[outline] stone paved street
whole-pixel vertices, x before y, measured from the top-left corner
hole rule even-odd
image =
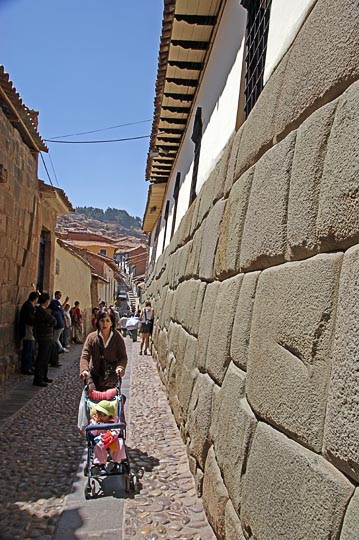
[[[78,359],[82,347],[75,346],[70,354],[60,356],[64,367],[50,370],[56,381],[44,389],[34,388],[30,377],[18,377],[15,385],[4,388],[0,403],[2,414],[2,436],[0,442],[0,453],[3,466],[0,481],[0,536],[2,540],[18,539],[61,540],[105,538],[109,540],[168,539],[207,540],[216,538],[206,520],[201,503],[196,497],[194,483],[188,467],[186,449],[180,437],[167,402],[154,362],[150,356],[138,356],[138,343],[134,345],[128,337],[126,343],[130,365],[123,384],[124,393],[129,396],[126,408],[128,427],[128,443],[132,465],[145,470],[137,493],[126,495],[122,477],[108,477],[103,482],[103,494],[96,499],[86,501],[83,494],[84,439],[77,431],[77,407],[82,385],[78,378]]]

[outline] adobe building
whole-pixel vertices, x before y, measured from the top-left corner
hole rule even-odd
[[[86,336],[92,329],[92,303],[91,294],[92,276],[93,268],[85,258],[72,246],[58,237],[55,246],[54,290],[59,290],[63,292],[63,297],[68,296],[71,308],[75,301],[79,301],[83,322],[83,335]]]
[[[2,269],[0,273],[0,384],[19,368],[19,350],[20,344],[17,339],[16,324],[18,309],[27,298],[30,292],[36,290],[52,292],[54,280],[55,223],[57,215],[66,213],[73,209],[63,191],[38,180],[38,160],[39,152],[48,151],[37,130],[37,113],[27,108],[14,87],[3,67],[0,65],[0,246]]]
[[[183,440],[187,446],[190,466],[213,529],[220,540],[357,540],[359,536],[359,329],[359,3],[355,0],[269,0],[185,1],[165,0],[152,132],[146,172],[149,189],[142,229],[149,234],[149,274],[145,293],[155,306],[154,356]]]

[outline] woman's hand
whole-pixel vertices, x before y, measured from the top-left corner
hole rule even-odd
[[[86,380],[90,375],[90,374],[88,370],[85,370],[81,372],[80,377],[81,380]]]
[[[125,368],[123,366],[120,366],[116,367],[116,375],[122,378],[124,377],[125,373]]]

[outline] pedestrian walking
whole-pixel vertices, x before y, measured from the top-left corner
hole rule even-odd
[[[35,314],[35,307],[39,297],[39,292],[31,292],[28,297],[27,301],[21,306],[19,317],[19,329],[20,337],[22,340],[21,365],[21,373],[28,375],[33,375],[33,370],[35,346],[35,340],[33,330]]]
[[[92,318],[91,323],[92,321],[93,332],[96,328],[96,324],[98,316],[100,312],[99,306],[98,308],[97,306],[92,309]]]
[[[70,312],[70,304],[67,303],[64,308],[64,321],[65,325],[63,333],[62,343],[64,348],[68,348],[69,346],[72,334],[72,324]]]
[[[39,304],[36,309],[34,319],[34,332],[38,346],[38,350],[35,365],[33,384],[37,386],[47,386],[47,383],[51,383],[53,380],[48,378],[48,366],[50,358],[51,349],[53,342],[54,327],[56,326],[56,320],[47,309],[50,304],[50,296],[46,293],[39,296]]]
[[[141,339],[140,350],[139,354],[142,354],[142,350],[145,355],[149,349],[149,338],[152,333],[154,313],[153,309],[151,306],[151,301],[146,301],[145,306],[140,313],[140,327]]]
[[[120,321],[120,326],[121,332],[124,338],[125,336],[126,338],[127,332],[126,326],[128,318],[125,313],[121,318]]]
[[[80,302],[75,300],[74,306],[71,308],[70,313],[72,324],[72,340],[74,343],[81,344],[83,343],[82,338],[82,314],[80,308]]]
[[[128,319],[126,324],[126,328],[127,332],[129,332],[133,342],[136,342],[137,340],[138,329],[140,324],[140,318],[134,315],[131,315]]]

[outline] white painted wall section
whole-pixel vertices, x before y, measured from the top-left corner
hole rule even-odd
[[[291,45],[307,16],[317,1],[318,0],[272,0],[269,27],[266,58],[264,76],[264,84],[268,79],[280,61]]]
[[[166,238],[165,247],[170,241],[173,213],[173,191],[177,173],[181,172],[181,183],[178,201],[175,230],[188,209],[193,167],[194,151],[194,145],[191,139],[195,114],[198,106],[202,108],[203,133],[196,189],[197,194],[215,166],[235,128],[237,113],[242,69],[243,53],[247,12],[241,5],[239,0],[228,0],[216,37],[201,85],[193,109],[193,113],[188,125],[187,131],[181,147],[174,172],[170,178],[166,198],[161,212],[164,216],[166,200],[170,199],[171,203]],[[163,239],[163,230],[160,232],[156,259],[162,251]]]
[[[203,134],[197,182],[197,193],[214,168],[235,128],[237,115],[245,40],[247,12],[241,5],[239,0],[230,0],[226,5],[209,60],[198,94],[194,111],[198,106],[202,106]]]

